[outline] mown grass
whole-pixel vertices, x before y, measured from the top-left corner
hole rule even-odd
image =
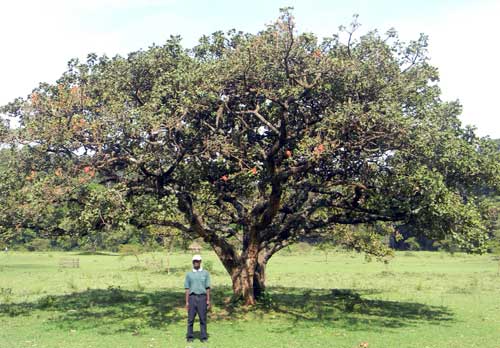
[[[272,259],[268,267],[268,293],[264,302],[252,311],[233,306],[229,299],[231,293],[229,279],[213,253],[205,251],[204,258],[211,265],[214,304],[209,316],[209,347],[358,347],[366,343],[371,347],[435,347],[485,347],[500,348],[500,280],[497,263],[490,255],[477,256],[423,252],[400,253],[388,264],[366,261],[362,255],[342,252],[330,254],[325,262],[325,255],[312,249],[303,251],[283,251]],[[190,269],[190,254],[176,253],[171,258],[171,274],[166,274],[160,253],[141,254],[139,258],[108,253],[30,253],[10,252],[0,254],[0,348],[36,347],[40,348],[73,347],[185,347],[185,327],[186,315],[183,305],[183,280],[185,272]],[[81,260],[79,269],[59,268],[59,258],[77,257]],[[198,340],[192,346],[202,347]]]

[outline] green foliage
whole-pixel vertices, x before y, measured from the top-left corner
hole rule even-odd
[[[480,207],[482,216],[486,222],[486,228],[488,231],[490,237],[489,244],[489,249],[490,251],[500,255],[500,196],[496,196],[492,197],[490,196],[481,201]]]
[[[452,240],[448,238],[442,240],[436,241],[432,245],[438,250],[445,251],[450,253],[453,254],[456,252],[460,251],[460,246]]]
[[[411,237],[407,239],[406,238],[405,242],[407,245],[409,250],[415,251],[416,250],[420,250],[421,247],[418,241],[415,237]]]
[[[27,250],[32,251],[47,251],[51,248],[51,244],[50,240],[39,238],[35,238],[28,243],[26,245]]]
[[[166,245],[175,239],[190,240],[200,237],[219,251],[227,267],[250,264],[245,259],[255,248],[268,259],[275,252],[302,239],[328,236],[334,243],[382,258],[391,256],[386,242],[396,222],[413,226],[414,232],[438,240],[449,240],[464,251],[486,252],[490,235],[480,197],[500,192],[500,153],[496,142],[477,136],[471,128],[460,126],[460,103],[442,101],[437,69],[429,63],[427,36],[423,35],[411,42],[402,42],[394,30],[382,34],[375,30],[358,36],[358,20],[322,41],[312,33],[298,33],[290,8],[282,10],[279,19],[254,35],[233,30],[202,37],[198,45],[190,50],[182,47],[179,37],[171,37],[162,45],[112,57],[89,54],[85,62],[75,58],[55,84],[41,83],[26,99],[20,98],[1,108],[0,112],[20,118],[19,129],[0,128],[0,139],[11,148],[1,152],[0,180],[2,240],[19,241],[31,230],[51,236],[72,236],[89,251],[123,242],[145,243],[138,235],[158,225],[169,228],[154,236]]]
[[[126,255],[132,255],[136,256],[142,253],[143,251],[142,247],[138,245],[130,244],[123,244],[125,245],[120,245],[119,250],[120,253]]]

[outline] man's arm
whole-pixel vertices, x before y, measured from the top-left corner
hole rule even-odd
[[[210,306],[210,292],[211,282],[209,273],[207,271],[207,276],[205,285],[206,289],[207,296],[206,298],[207,304],[207,308],[211,307]]]
[[[189,297],[190,283],[188,275],[186,274],[184,285],[185,291],[185,305],[187,311],[189,308]]]

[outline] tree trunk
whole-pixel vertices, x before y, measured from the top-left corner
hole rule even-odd
[[[249,257],[245,260],[242,260],[242,262],[239,266],[234,268],[230,273],[232,281],[233,293],[235,297],[243,299],[244,305],[249,306],[256,304],[257,299],[262,295],[265,289],[265,272],[266,262],[260,254],[258,257]]]
[[[267,260],[261,255],[259,255],[259,256],[254,275],[254,282],[253,286],[254,290],[254,295],[257,299],[261,297],[265,290],[265,280],[266,282],[265,271]]]

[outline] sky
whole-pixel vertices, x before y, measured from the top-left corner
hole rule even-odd
[[[443,100],[459,100],[463,106],[462,124],[476,126],[478,135],[500,138],[500,109],[497,105],[499,99],[500,67],[498,60],[500,56],[500,0],[447,0],[393,1],[361,0],[342,1],[332,0],[254,0],[250,1],[224,0],[198,1],[190,0],[6,0],[0,3],[0,106],[18,97],[25,97],[41,82],[54,82],[65,70],[70,59],[75,57],[83,59],[91,52],[112,56],[146,48],[154,43],[162,44],[172,35],[180,35],[186,48],[194,46],[200,36],[219,30],[235,29],[256,33],[277,18],[281,7],[293,6],[298,31],[312,32],[323,38],[337,32],[339,26],[349,24],[353,14],[359,14],[360,34],[376,28],[382,32],[394,27],[404,40],[417,39],[421,32],[429,35],[429,54],[432,64],[439,68]]]

